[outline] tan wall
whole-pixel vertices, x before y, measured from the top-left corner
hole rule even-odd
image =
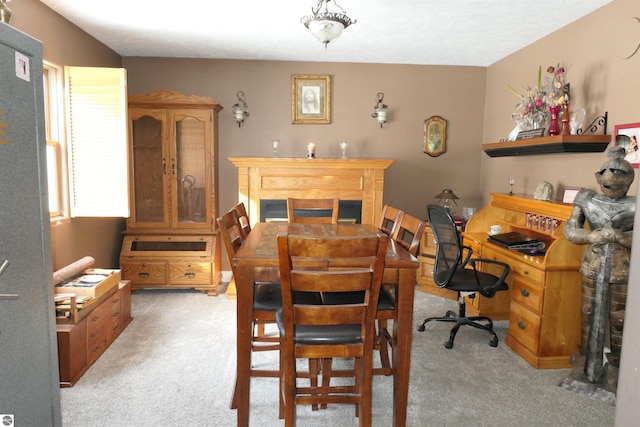
[[[567,79],[571,84],[571,108],[584,107],[587,111],[587,123],[607,110],[609,114],[608,133],[613,134],[614,125],[628,123],[640,122],[639,96],[640,92],[640,52],[628,60],[623,58],[632,53],[640,41],[640,24],[631,18],[640,16],[640,10],[637,0],[616,0],[605,7],[490,66],[487,73],[483,143],[496,142],[508,135],[515,125],[510,117],[518,100],[516,96],[506,88],[508,83],[518,90],[525,84],[536,85],[538,66],[542,66],[543,74],[549,65],[566,64],[568,71]],[[562,186],[573,185],[598,189],[593,174],[607,160],[604,153],[589,153],[585,154],[562,154],[518,157],[490,158],[484,153],[481,158],[483,196],[487,202],[489,192],[505,192],[508,188],[508,177],[516,177],[515,191],[532,194],[537,184],[543,180],[549,181],[557,189]],[[629,193],[634,196],[637,191],[637,178]]]
[[[219,139],[220,209],[225,210],[237,203],[237,170],[226,158],[230,156],[272,156],[270,140],[280,139],[279,155],[291,157],[305,157],[307,143],[312,141],[317,144],[316,153],[318,157],[340,157],[339,140],[349,140],[348,156],[364,158],[388,158],[396,160],[386,174],[384,200],[422,218],[425,214],[425,208],[444,187],[451,187],[465,205],[480,206],[478,147],[480,140],[484,103],[485,67],[448,67],[339,63],[148,58],[124,58],[124,65],[129,71],[129,94],[144,93],[166,88],[189,94],[211,96],[225,108],[220,113]],[[331,125],[291,124],[291,74],[331,74]],[[423,153],[423,121],[433,115],[439,115],[448,120],[447,153],[434,159]],[[371,116],[377,92],[383,91],[390,110],[390,121],[381,129]],[[251,115],[239,128],[232,118],[232,107],[238,90],[244,91]]]
[[[122,63],[120,56],[56,14],[38,0],[21,0],[9,3],[12,10],[11,25],[41,41],[43,45],[43,56],[45,60],[59,66],[69,65],[90,66],[121,67]],[[84,256],[90,255],[96,259],[96,267],[117,267],[120,248],[122,240],[121,232],[124,228],[124,220],[107,218],[81,218],[68,221],[52,223],[51,231],[53,268],[56,270]]]

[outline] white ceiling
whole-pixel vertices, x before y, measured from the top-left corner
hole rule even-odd
[[[40,0],[46,5],[121,55],[126,56],[210,58],[303,61],[488,66],[612,1],[606,0],[338,0],[339,4],[356,23],[344,30],[341,36],[325,48],[300,22],[300,18],[317,6],[317,0],[109,0]]]

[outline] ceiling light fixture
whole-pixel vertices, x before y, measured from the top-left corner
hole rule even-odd
[[[251,114],[248,111],[248,107],[245,100],[245,95],[243,91],[238,91],[237,94],[238,102],[232,105],[234,119],[238,124],[239,128],[246,117],[247,117]]]
[[[301,23],[311,31],[312,35],[322,42],[326,48],[328,43],[340,36],[343,30],[358,21],[353,20],[347,16],[345,11],[333,0],[334,5],[339,8],[341,12],[330,12],[328,9],[328,3],[332,0],[319,0],[318,5],[316,9],[311,8],[312,14],[301,17]]]

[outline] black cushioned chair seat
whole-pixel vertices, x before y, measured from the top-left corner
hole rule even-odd
[[[324,292],[322,295],[322,300],[324,304],[331,305],[344,304],[342,303],[351,304],[363,301],[364,295],[362,292],[346,292],[340,293]],[[394,310],[394,298],[388,290],[382,287],[380,292],[377,310]]]
[[[446,288],[454,291],[476,291],[486,297],[493,297],[497,291],[508,290],[508,285],[503,282],[498,286],[496,286],[496,276],[480,271],[476,271],[469,269],[458,268],[455,274],[451,280],[447,285]],[[472,283],[477,283],[478,285],[476,289],[470,289]],[[475,261],[480,261],[480,259],[475,259]]]
[[[281,284],[277,282],[256,282],[254,286],[254,302],[253,306],[254,310],[271,311],[276,311],[282,308]],[[296,303],[305,304],[316,304],[321,302],[319,293],[299,292],[295,294],[295,299]]]
[[[296,325],[295,332],[294,342],[298,344],[323,345],[349,344],[361,342],[361,325],[312,326]],[[283,310],[279,309],[276,313],[276,321],[281,331],[284,331],[283,314]]]

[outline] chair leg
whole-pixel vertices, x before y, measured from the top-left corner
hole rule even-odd
[[[376,347],[379,349],[381,365],[383,369],[390,369],[391,365],[389,357],[389,349],[387,336],[383,333],[387,330],[388,323],[386,319],[380,319],[377,321],[378,330],[376,338]]]

